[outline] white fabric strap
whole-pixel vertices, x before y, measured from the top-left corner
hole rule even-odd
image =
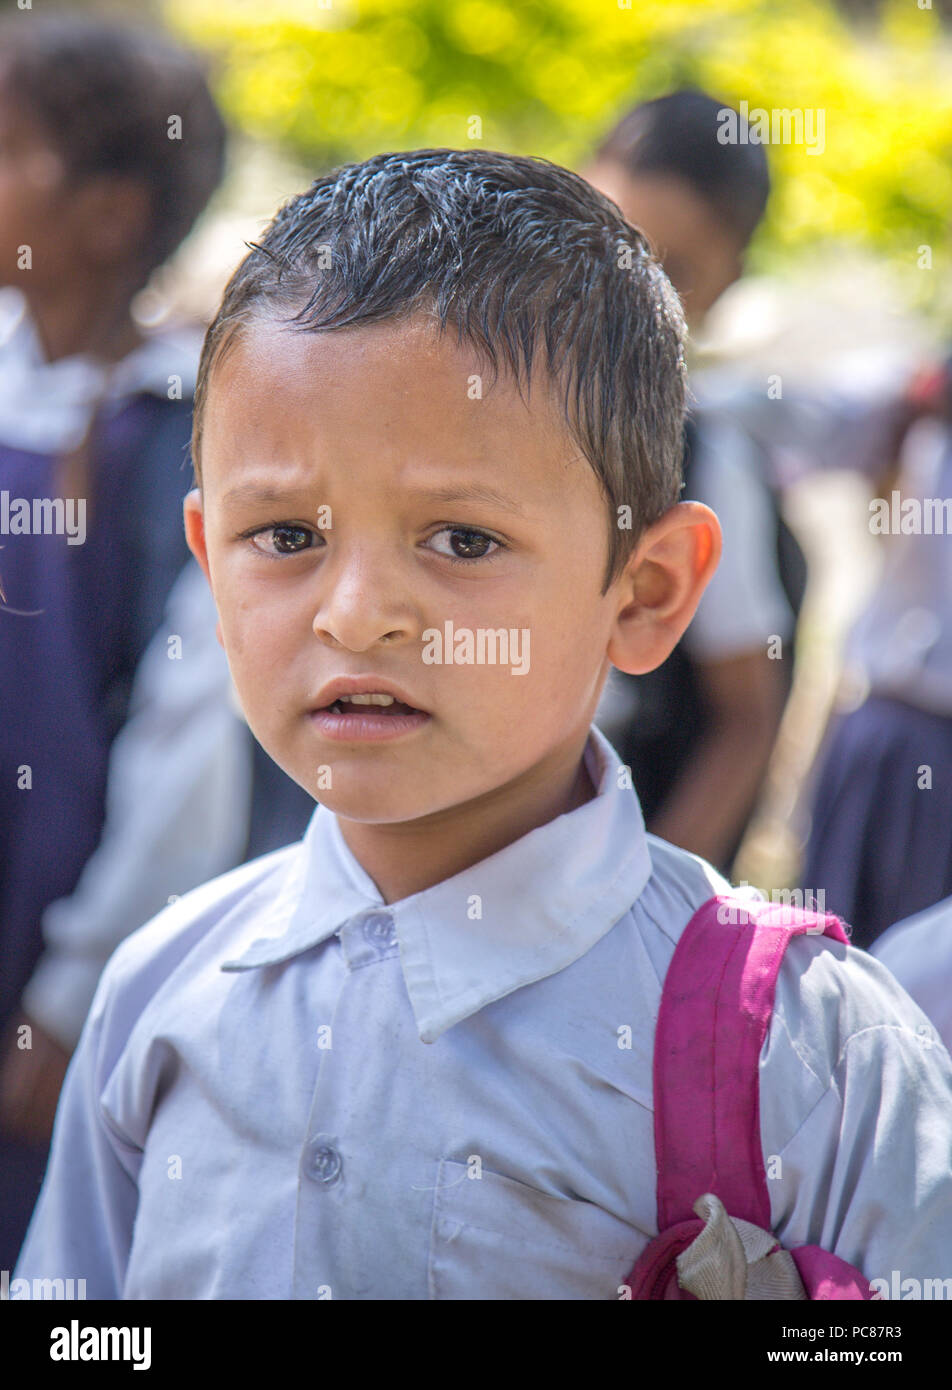
[[[807,1301],[807,1295],[790,1252],[779,1248],[775,1237],[749,1222],[729,1217],[722,1203],[715,1195],[708,1193],[699,1198],[692,1209],[705,1223],[704,1229],[676,1260],[680,1286],[700,1300],[779,1301],[784,1300]]]

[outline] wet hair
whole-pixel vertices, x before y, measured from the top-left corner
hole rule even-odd
[[[684,89],[640,105],[629,112],[604,139],[596,151],[595,159],[616,162],[630,175],[655,174],[677,177],[703,198],[745,247],[764,214],[771,187],[765,149],[740,114],[735,112],[738,128],[747,127],[750,139],[746,142],[722,143],[717,134],[724,129],[723,113],[733,109],[698,90]]]
[[[76,183],[100,174],[129,175],[145,184],[151,199],[151,223],[145,245],[130,252],[130,262],[139,266],[140,284],[180,246],[223,176],[226,130],[209,88],[200,58],[156,33],[116,21],[56,12],[44,15],[9,15],[0,21],[0,87],[38,126],[63,161],[69,181]],[[169,117],[181,118],[181,138],[170,138]]]
[[[684,404],[683,316],[678,298],[644,239],[611,203],[579,176],[547,161],[484,150],[427,149],[383,154],[325,175],[284,205],[232,276],[204,340],[195,395],[192,453],[199,484],[203,417],[212,370],[245,326],[257,319],[280,318],[291,329],[311,333],[398,320],[420,313],[455,328],[458,342],[468,341],[497,375],[502,365],[522,388],[539,358],[560,394],[565,425],[601,483],[610,518],[605,593],[642,533],[677,501],[681,483]]]

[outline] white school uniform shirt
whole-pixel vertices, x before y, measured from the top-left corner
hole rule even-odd
[[[946,1048],[952,1051],[952,896],[894,925],[872,943],[871,951],[891,972],[928,1016],[941,1037]]]
[[[89,1299],[612,1299],[656,1228],[651,1045],[663,980],[679,935],[698,906],[726,885],[704,861],[646,835],[638,803],[607,740],[593,727],[584,755],[598,795],[448,880],[387,906],[344,842],[334,814],[319,806],[302,841],[240,867],[174,903],[120,946],[104,973],[60,1100],[49,1168],[14,1277],[83,1277]],[[784,1244],[819,1243],[874,1277],[952,1275],[952,1063],[942,1046],[923,1047],[924,1016],[877,961],[844,945],[811,937],[794,940],[781,969],[773,1018],[760,1061],[761,1123],[774,1229]]]

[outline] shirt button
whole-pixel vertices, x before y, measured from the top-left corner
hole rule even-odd
[[[342,1160],[338,1151],[329,1140],[329,1136],[319,1135],[308,1144],[305,1153],[304,1167],[306,1173],[314,1180],[326,1185],[332,1184],[339,1178],[342,1168]]]
[[[396,939],[395,925],[392,916],[386,913],[375,913],[368,917],[364,923],[363,928],[364,935],[369,944],[379,951],[384,951],[392,947]]]

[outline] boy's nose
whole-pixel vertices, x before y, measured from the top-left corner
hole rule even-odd
[[[342,567],[337,574],[326,574],[327,587],[315,612],[312,624],[313,631],[322,641],[354,651],[365,651],[379,644],[412,639],[414,632],[422,629],[394,576],[392,568],[386,576],[381,567],[365,560]]]

